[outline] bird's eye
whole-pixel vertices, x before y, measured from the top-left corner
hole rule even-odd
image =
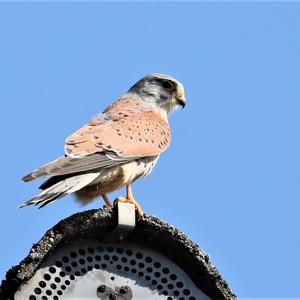
[[[168,90],[172,89],[173,87],[173,82],[169,81],[170,80],[166,80],[162,82],[163,87]]]

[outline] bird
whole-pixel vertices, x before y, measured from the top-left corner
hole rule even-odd
[[[156,164],[160,156],[170,145],[171,136],[168,118],[173,111],[180,107],[184,108],[186,103],[184,86],[179,81],[168,75],[157,73],[151,73],[140,79],[124,94],[115,101],[102,112],[93,118],[77,131],[66,138],[64,149],[64,155],[44,165],[21,178],[25,183],[43,177],[49,177],[46,181],[40,185],[41,192],[21,205],[20,208],[30,205],[37,205],[41,208],[69,194],[75,194],[76,200],[84,205],[102,196],[106,206],[113,208],[113,204],[109,200],[107,195],[112,192],[124,187],[126,188],[126,197],[117,197],[116,202],[133,203],[138,215],[143,217],[143,212],[140,205],[134,198],[131,185],[138,179],[149,175]]]

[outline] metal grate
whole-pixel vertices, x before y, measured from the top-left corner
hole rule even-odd
[[[15,299],[43,300],[52,299],[100,299],[104,300],[115,299],[125,300],[134,299],[176,299],[180,300],[211,299],[199,290],[185,272],[166,257],[150,249],[127,243],[121,244],[103,244],[94,240],[82,240],[59,249],[46,260],[31,279],[25,284],[20,289],[15,295]]]

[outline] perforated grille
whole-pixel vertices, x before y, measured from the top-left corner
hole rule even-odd
[[[28,299],[32,300],[41,299],[72,299],[76,298],[103,299],[186,299],[190,300],[201,299],[209,299],[203,292],[198,289],[186,274],[180,268],[165,257],[150,249],[146,248],[142,248],[133,244],[124,244],[120,245],[112,244],[102,244],[93,240],[77,242],[76,243],[60,249],[47,260],[36,273],[34,277],[17,292],[15,296],[16,299]]]

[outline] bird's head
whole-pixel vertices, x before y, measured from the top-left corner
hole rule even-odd
[[[138,95],[142,101],[154,106],[168,115],[178,107],[180,106],[183,108],[185,105],[185,94],[183,85],[175,79],[167,75],[157,73],[153,73],[144,77],[135,84],[130,88],[129,93],[134,93]]]

